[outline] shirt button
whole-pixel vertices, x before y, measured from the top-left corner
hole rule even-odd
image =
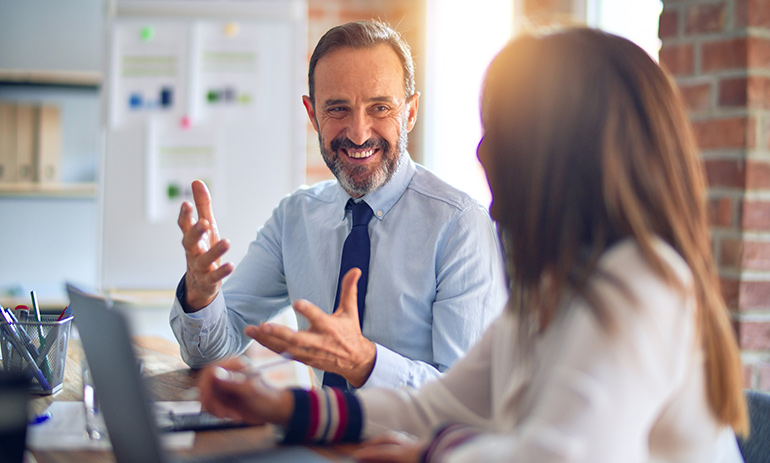
[[[380,217],[382,216],[383,212],[380,210],[379,209],[376,213],[377,216]]]

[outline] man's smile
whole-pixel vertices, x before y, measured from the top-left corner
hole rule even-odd
[[[363,159],[368,158],[374,155],[378,150],[373,148],[365,149],[351,149],[341,148],[340,151],[344,154],[351,158],[356,159]]]

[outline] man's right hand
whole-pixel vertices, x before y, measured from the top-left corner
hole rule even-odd
[[[185,275],[186,295],[186,301],[181,301],[188,311],[197,311],[210,304],[216,296],[222,286],[222,280],[232,272],[234,268],[232,263],[220,264],[220,258],[230,247],[229,241],[220,239],[211,204],[211,197],[207,187],[201,180],[195,180],[192,184],[193,197],[198,217],[196,222],[193,216],[193,205],[186,201],[182,204],[178,220],[178,224],[183,233],[182,243],[186,254],[187,271]]]

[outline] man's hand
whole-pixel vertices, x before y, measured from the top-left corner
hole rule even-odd
[[[221,288],[222,280],[234,270],[231,263],[220,265],[220,258],[229,248],[229,241],[220,239],[211,204],[211,197],[207,187],[201,180],[195,180],[192,184],[193,196],[198,216],[197,223],[193,217],[193,205],[186,201],[182,204],[178,220],[178,224],[183,233],[182,243],[185,250],[187,266],[187,271],[185,275],[186,295],[186,301],[182,301],[193,311],[197,311],[211,303]]]
[[[374,344],[363,336],[360,329],[357,304],[357,282],[361,274],[359,269],[353,268],[343,278],[339,308],[331,315],[327,314],[310,302],[303,300],[295,302],[294,308],[297,313],[307,318],[310,324],[309,331],[295,332],[288,327],[267,323],[258,326],[248,326],[244,333],[276,353],[287,353],[294,359],[313,367],[329,372],[337,373],[344,377],[355,387],[363,385],[370,375],[375,363],[376,349]]]

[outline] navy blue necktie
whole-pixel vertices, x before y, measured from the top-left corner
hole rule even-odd
[[[367,288],[370,253],[370,243],[368,229],[368,224],[373,216],[373,210],[363,201],[356,203],[351,199],[347,204],[346,208],[351,209],[353,225],[349,234],[345,241],[343,246],[340,270],[334,306],[335,311],[339,306],[342,280],[345,274],[352,268],[359,268],[362,272],[357,285],[357,298],[359,321],[362,327],[363,321],[365,296]],[[343,377],[337,374],[326,372],[323,381],[323,385],[343,388],[347,388],[347,382]]]

